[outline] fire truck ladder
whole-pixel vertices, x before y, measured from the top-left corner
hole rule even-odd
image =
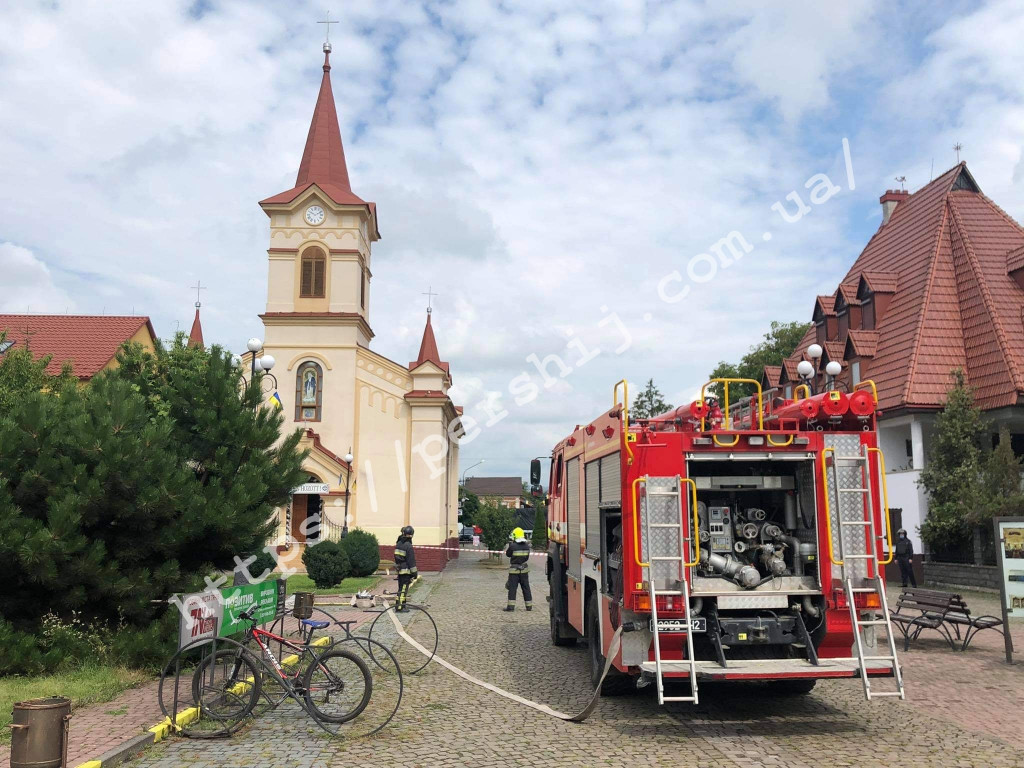
[[[655,665],[655,676],[658,702],[687,702],[698,703],[698,689],[696,665],[691,628],[692,624],[689,585],[685,575],[686,569],[699,561],[699,549],[693,562],[687,561],[692,541],[685,534],[684,502],[682,491],[682,483],[689,483],[693,489],[693,513],[696,517],[696,488],[692,480],[677,477],[647,478],[646,498],[643,533],[648,552],[645,565],[648,573]],[[664,696],[664,670],[661,655],[657,601],[659,596],[669,596],[683,598],[687,655],[691,696]],[[659,589],[659,580],[656,575],[658,565],[664,563],[678,565],[678,579],[666,579],[672,588]],[[671,490],[662,490],[664,481],[672,481]],[[692,530],[698,529],[695,521]]]
[[[884,478],[884,459],[879,449],[861,445],[858,455],[837,455],[835,447],[826,447],[822,453],[822,468],[826,471],[824,454],[832,453],[831,473],[837,508],[838,560],[833,549],[831,515],[829,529],[829,558],[839,567],[854,630],[856,656],[866,700],[885,697],[906,698],[883,581],[879,572],[892,558],[880,562],[876,550],[882,538],[877,534],[871,476],[871,454],[879,454],[879,467],[882,480],[886,531],[890,528]],[[872,690],[868,672],[869,662],[891,664],[897,690],[880,691]],[[869,627],[885,627],[889,655],[866,655],[863,630]],[[876,594],[882,618],[870,613],[867,620],[862,620],[855,598],[859,594]],[[841,482],[843,469],[852,469],[857,480],[852,485]],[[827,476],[825,482],[826,504],[829,497]],[[892,549],[889,530],[890,554]],[[847,548],[854,550],[847,555]],[[859,510],[860,514],[850,512]]]

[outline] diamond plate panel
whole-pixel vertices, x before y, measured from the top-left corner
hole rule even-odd
[[[677,477],[649,477],[646,486],[646,490],[641,507],[642,530],[648,533],[642,537],[642,556],[645,562],[650,562],[649,557],[676,557],[680,555],[682,531],[679,527],[680,513]],[[653,562],[649,570],[649,578],[661,589],[669,588],[682,578],[682,564],[678,562],[662,561]],[[674,528],[647,528],[648,524],[674,524]],[[671,493],[676,495],[658,495]]]
[[[569,460],[566,464],[566,480],[567,531],[568,563],[567,572],[578,580],[581,578],[581,569],[580,548],[581,542],[579,457]]]
[[[826,473],[830,508],[830,520],[834,556],[838,560],[845,559],[844,572],[844,578],[863,579],[868,574],[866,561],[846,559],[843,555],[868,553],[866,525],[839,526],[839,521],[866,520],[867,493],[837,493],[836,484],[837,477],[839,486],[845,489],[864,488],[866,480],[863,475],[863,464],[841,463],[834,468],[829,467]],[[862,457],[860,435],[843,435],[835,434],[825,436],[825,447],[834,447],[834,456],[841,459],[858,458]]]
[[[585,528],[586,536],[584,544],[586,553],[596,556],[600,554],[600,511],[599,507],[601,474],[600,469],[600,459],[587,463],[584,468],[585,474]]]

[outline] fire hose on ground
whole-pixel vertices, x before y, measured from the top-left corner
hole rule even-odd
[[[415,649],[454,674],[471,683],[517,703],[561,720],[572,722],[582,722],[590,716],[599,702],[601,686],[612,665],[612,661],[618,652],[621,641],[622,627],[617,628],[612,638],[608,653],[600,679],[591,698],[583,710],[573,715],[566,714],[553,709],[547,705],[532,701],[479,679],[428,650],[406,633],[394,611],[390,610],[390,605],[384,600],[385,608],[399,636]]]

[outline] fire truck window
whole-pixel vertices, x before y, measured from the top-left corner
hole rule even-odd
[[[561,455],[559,455],[556,464],[554,483],[555,491],[556,495],[561,495],[562,485],[562,468],[563,460]]]

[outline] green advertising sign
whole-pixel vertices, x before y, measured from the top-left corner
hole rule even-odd
[[[221,589],[223,600],[223,619],[220,623],[218,635],[222,637],[229,636],[245,630],[247,626],[246,622],[239,621],[238,615],[245,611],[250,611],[258,625],[273,622],[277,614],[279,597],[279,580],[269,579],[261,583]]]

